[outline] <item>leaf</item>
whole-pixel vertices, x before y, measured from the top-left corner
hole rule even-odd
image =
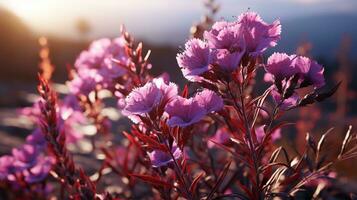
[[[173,188],[175,186],[173,185],[172,184],[160,179],[159,177],[155,177],[151,175],[132,174],[129,174],[129,176],[133,177],[138,178],[153,185],[163,187]]]
[[[193,180],[189,189],[190,192],[194,195],[195,192],[198,184],[201,179],[205,174],[203,171],[202,173],[201,173]]]
[[[221,173],[218,178],[214,186],[207,197],[207,199],[211,199],[211,198],[213,195],[219,188],[227,174],[230,166],[232,162],[233,161],[229,161],[226,165]]]
[[[141,133],[138,131],[132,131],[132,133],[136,136],[143,142],[147,144],[150,148],[154,149],[158,149],[163,151],[166,152],[168,151],[166,147],[164,146],[166,145],[161,144],[157,141],[152,138],[151,137]]]
[[[323,93],[319,93],[316,97],[315,100],[319,102],[320,102],[330,97],[336,92],[340,85],[341,85],[342,81],[341,81],[337,84],[331,89],[327,92]]]
[[[189,88],[188,90],[188,86],[187,83],[184,87],[184,88],[181,95],[183,98],[187,98],[188,96]]]
[[[257,109],[256,107],[253,119],[252,126],[250,127],[254,127],[256,121],[259,115],[259,113],[263,104],[265,101],[265,100],[269,94],[271,90],[271,89],[268,88],[259,98],[257,105]]]

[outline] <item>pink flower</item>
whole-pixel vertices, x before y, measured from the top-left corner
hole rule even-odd
[[[124,101],[118,101],[120,107],[123,107],[122,114],[129,117],[134,123],[138,123],[141,121],[138,115],[144,116],[161,105],[164,107],[167,103],[171,102],[177,95],[178,91],[177,85],[173,83],[166,81],[162,78],[157,78],[150,82],[146,83],[143,87],[137,88],[132,91],[125,99]]]
[[[255,133],[258,141],[261,142],[262,142],[263,139],[266,134],[264,129],[265,127],[265,125],[261,125],[263,126],[258,126],[260,127],[255,128]],[[272,134],[271,132],[271,138],[273,142],[281,138],[281,131],[280,129],[276,129]]]
[[[282,109],[287,110],[292,107],[297,105],[297,104],[299,100],[299,95],[295,92],[292,96],[288,98],[283,100],[282,97],[282,96],[275,88],[273,89],[272,89],[270,93],[273,98],[273,99],[278,106]]]
[[[214,141],[215,142],[220,144],[224,144],[230,141],[230,136],[228,131],[226,127],[222,127],[220,128],[216,131],[215,135],[210,138],[210,140]],[[207,144],[208,148],[213,148],[215,145],[216,144],[210,141],[208,141]]]
[[[229,51],[230,52],[244,52],[246,47],[242,32],[241,25],[232,23],[226,23],[218,22],[218,24],[213,26],[213,29],[208,32],[206,31],[204,34],[205,39],[208,41],[210,48],[217,49],[225,49]]]
[[[235,52],[232,53],[225,49],[220,49],[215,52],[216,54],[215,60],[218,65],[223,71],[227,72],[231,72],[238,68],[240,66],[241,60],[244,54],[244,52],[245,51]]]
[[[265,76],[265,80],[271,82],[275,80],[281,81],[284,79],[288,79],[296,74],[299,76],[299,82],[302,87],[312,85],[316,88],[319,88],[325,85],[324,74],[323,76],[324,68],[315,61],[309,58],[301,56],[292,55],[288,56],[287,54],[281,53],[275,53],[268,58],[267,64],[264,69],[268,72]]]
[[[207,114],[215,111],[218,111],[222,109],[224,105],[223,103],[223,99],[214,92],[210,90],[206,89],[203,90],[195,95],[194,100],[198,102],[198,104],[204,108]]]
[[[188,99],[178,96],[176,98],[167,105],[166,106],[165,110],[168,114],[170,118],[167,122],[169,126],[173,127],[176,126],[185,127],[191,125],[200,121],[206,114],[206,110],[201,106],[200,107],[199,103],[193,98]]]
[[[32,145],[36,145],[40,147],[44,147],[46,145],[46,141],[43,132],[42,134],[42,130],[39,128],[38,128],[34,130],[31,134],[26,137],[26,143]]]
[[[301,74],[301,81],[303,85],[312,85],[316,88],[319,88],[325,85],[324,74],[323,76],[324,68],[315,61],[303,56],[297,56],[296,58],[292,60],[292,64],[296,67],[295,68],[299,69],[299,73]]]
[[[159,167],[166,166],[170,163],[174,161],[172,157],[169,153],[164,152],[160,150],[155,150],[149,153],[148,154],[150,159],[153,167]],[[176,142],[175,141],[172,145],[171,152],[175,160],[177,160],[182,156],[182,152],[177,146]]]
[[[144,86],[139,88],[135,88],[126,98],[125,101],[126,105],[123,111],[124,116],[125,115],[143,115],[148,113],[151,111],[160,104],[163,95],[161,91],[156,85],[156,84],[152,82],[147,82]]]
[[[97,85],[103,79],[93,70],[82,70],[81,73],[77,74],[72,80],[67,83],[70,93],[74,94],[75,95],[82,94],[86,96],[90,94],[93,90],[94,91]]]
[[[0,158],[0,180],[8,179],[7,178],[8,176],[14,173],[19,169],[12,164],[15,162],[15,158],[11,156],[6,155],[1,157]]]
[[[36,162],[36,160],[40,152],[39,153],[39,149],[35,146],[29,144],[25,144],[20,148],[15,148],[12,150],[12,154],[15,160],[14,165],[15,166],[21,168],[28,168],[33,166]]]
[[[51,157],[44,157],[42,156],[38,158],[38,161],[35,166],[34,165],[31,169],[27,170],[24,171],[25,181],[30,184],[40,182],[45,179],[48,175],[49,171],[51,170],[52,166],[55,162],[55,160]]]
[[[177,60],[179,67],[180,67],[185,78],[193,82],[201,80],[202,79],[198,76],[209,70],[208,69],[212,59],[210,53],[211,55],[210,50],[207,43],[201,40],[197,39],[190,39],[185,45],[185,50],[184,52],[177,55]]]
[[[248,12],[241,14],[238,18],[238,24],[240,24],[243,32],[247,47],[247,52],[253,56],[257,55],[261,55],[267,48],[275,46],[280,38],[281,32],[281,25],[279,20],[274,21],[272,24],[268,24],[262,20],[258,14],[254,12]]]
[[[292,62],[292,60],[297,56],[295,55],[288,56],[287,54],[283,53],[274,53],[268,58],[267,65],[265,66],[265,70],[271,75],[269,79],[265,78],[267,82],[268,81],[274,82],[274,78],[278,80],[282,80],[286,78],[288,78],[299,72],[299,69],[295,68],[295,67]]]

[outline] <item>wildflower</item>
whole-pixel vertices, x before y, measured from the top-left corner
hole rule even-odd
[[[223,103],[223,99],[214,92],[210,90],[206,89],[203,90],[195,95],[194,100],[198,102],[198,104],[204,108],[207,114],[215,111],[218,111],[222,109],[224,105]]]
[[[269,74],[265,76],[265,80],[270,82],[277,81],[281,81],[284,79],[288,79],[294,75],[299,75],[299,83],[301,87],[312,85],[316,88],[320,88],[325,84],[323,72],[324,72],[324,68],[315,61],[309,58],[301,56],[292,55],[288,56],[287,54],[281,53],[275,53],[268,58],[267,64],[265,68],[268,73]]]
[[[177,96],[178,92],[178,88],[176,84],[173,83],[168,81],[167,79],[165,82],[165,79],[160,77],[161,78],[155,78],[153,81],[153,82],[156,86],[161,91],[162,95],[162,101],[166,103],[167,103],[173,99],[173,98]]]
[[[24,171],[25,181],[30,184],[40,182],[46,178],[53,165],[55,161],[52,157],[46,157],[42,156],[38,158],[38,161],[35,166],[34,165],[31,169],[27,170]]]
[[[211,64],[212,58],[211,54],[210,49],[207,43],[201,40],[197,39],[190,39],[185,45],[185,50],[184,52],[177,55],[177,61],[180,68],[185,78],[191,81],[195,82],[196,81],[200,81],[202,78],[198,76],[209,70],[209,65]]]
[[[232,53],[225,49],[221,49],[216,51],[216,55],[215,60],[218,65],[220,68],[221,69],[226,72],[231,72],[238,68],[240,64],[242,58],[244,54],[244,51],[236,52],[234,52]]]
[[[264,131],[265,125],[261,125],[263,126],[260,126],[256,128],[255,129],[255,133],[258,141],[261,142],[262,142],[263,139],[266,134],[265,129]],[[281,138],[281,131],[280,129],[276,129],[272,134],[271,132],[271,137],[272,141],[275,141]]]
[[[266,64],[265,69],[268,73],[270,78],[265,77],[265,80],[268,81],[274,82],[274,79],[281,80],[286,79],[284,78],[289,78],[295,74],[299,72],[299,71],[292,63],[293,58],[297,56],[293,55],[289,56],[287,54],[283,53],[274,53],[269,57],[267,61],[267,66]]]
[[[222,127],[218,129],[214,135],[209,139],[215,142],[220,144],[224,144],[230,141],[230,136],[227,128],[226,127]],[[209,140],[207,144],[208,148],[212,148],[216,145],[212,142],[210,141]]]
[[[324,74],[323,76],[324,68],[315,61],[303,56],[297,56],[292,62],[293,65],[298,69],[301,76],[301,81],[304,86],[312,85],[316,88],[319,88],[325,85]]]
[[[279,20],[274,21],[272,24],[268,24],[262,20],[258,14],[254,12],[248,12],[241,14],[238,18],[238,23],[241,27],[247,47],[247,51],[251,56],[261,55],[267,48],[275,46],[280,38],[281,32],[281,25]]]
[[[15,160],[14,164],[16,167],[23,168],[27,168],[32,167],[35,163],[36,165],[36,160],[39,154],[40,153],[38,148],[35,146],[29,144],[25,144],[20,148],[15,148],[12,150],[12,154]]]
[[[135,114],[140,115],[146,114],[153,110],[155,107],[159,105],[163,95],[161,91],[156,85],[155,83],[151,82],[149,82],[142,87],[134,89],[126,98],[125,101],[125,107],[123,111],[123,114],[127,115],[131,115]]]
[[[215,26],[212,30],[208,32],[206,31],[204,35],[205,39],[208,41],[210,48],[217,49],[225,49],[229,51],[230,52],[240,52],[245,51],[245,42],[241,31],[241,27],[239,24],[229,23],[224,24],[220,23],[219,24]]]
[[[170,116],[169,120],[167,122],[169,126],[174,127],[174,126],[185,127],[193,124],[198,122],[205,116],[206,112],[206,111],[201,105],[200,107],[199,103],[193,98],[188,99],[178,96],[176,98],[167,105],[165,109],[166,113]]]
[[[40,128],[38,128],[34,130],[31,134],[26,137],[26,143],[32,145],[36,145],[40,148],[45,146],[46,142],[45,138]]]
[[[102,77],[95,73],[97,72],[93,70],[82,70],[80,74],[75,75],[74,79],[68,82],[68,86],[70,93],[74,94],[75,95],[81,94],[87,96],[93,91],[94,91],[97,85],[102,79]]]
[[[15,162],[15,158],[11,156],[6,155],[1,157],[0,158],[0,180],[8,179],[7,178],[8,176],[14,173],[19,169],[12,164]]]
[[[275,89],[275,88],[271,90],[270,93],[273,98],[273,99],[277,106],[278,104],[280,108],[284,110],[288,110],[288,109],[293,107],[297,105],[299,98],[299,96],[295,91],[292,96],[286,99],[283,99],[281,94]]]
[[[172,157],[169,153],[159,150],[155,150],[149,153],[148,154],[150,159],[153,167],[159,167],[166,166],[170,163],[174,161]],[[177,160],[182,156],[182,152],[177,145],[175,141],[172,145],[171,152],[175,160]]]

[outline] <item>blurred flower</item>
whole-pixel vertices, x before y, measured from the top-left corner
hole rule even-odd
[[[153,167],[160,167],[165,166],[174,161],[170,153],[167,153],[160,150],[155,150],[149,153],[148,154],[150,159]],[[182,156],[182,152],[177,146],[176,142],[175,141],[172,145],[171,152],[175,160],[177,160]]]
[[[50,157],[44,157],[42,156],[38,158],[38,161],[35,166],[34,165],[31,169],[24,171],[25,180],[26,182],[31,184],[32,183],[40,182],[45,179],[48,175],[49,171],[51,170],[52,166],[55,162],[54,158]]]
[[[210,141],[211,140],[215,142],[220,144],[224,144],[230,141],[230,136],[227,128],[226,127],[222,127],[220,128],[216,131],[215,135],[210,138],[210,139],[207,143],[208,148],[212,148],[216,145],[214,143]]]
[[[0,180],[2,180],[7,179],[8,175],[12,174],[16,172],[18,168],[16,168],[13,164],[15,161],[14,157],[6,155],[1,157],[0,158]]]
[[[263,139],[266,134],[265,129],[264,131],[265,125],[261,125],[263,126],[260,126],[256,128],[255,129],[255,133],[258,141],[261,142],[262,142]],[[274,131],[274,132],[270,134],[272,135],[270,135],[273,142],[281,138],[281,132],[280,128],[275,130]]]
[[[28,144],[26,144],[21,147],[12,149],[12,154],[15,160],[14,165],[14,166],[25,169],[28,168],[29,168],[35,165],[37,160],[36,160],[39,154],[40,153],[38,148],[35,146]]]

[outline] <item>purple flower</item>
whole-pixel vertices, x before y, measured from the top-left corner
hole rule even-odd
[[[139,123],[141,121],[138,115],[143,116],[159,106],[164,106],[168,103],[172,101],[177,95],[178,91],[177,85],[173,83],[166,81],[162,78],[155,78],[152,82],[148,82],[142,87],[134,89],[125,99],[124,101],[120,100],[118,102],[119,107],[123,108],[122,113],[130,119],[135,123]]]
[[[185,50],[184,52],[177,55],[177,60],[179,67],[180,67],[185,78],[191,81],[195,82],[196,81],[200,81],[202,78],[198,76],[209,70],[209,64],[211,63],[211,59],[210,50],[207,43],[201,40],[197,39],[190,39],[185,45]]]
[[[299,95],[295,92],[292,96],[284,100],[283,101],[281,94],[277,91],[278,90],[274,88],[270,91],[271,97],[272,95],[273,99],[278,106],[280,104],[279,108],[280,107],[282,109],[287,110],[292,107],[297,105],[299,99]]]
[[[226,72],[231,72],[238,68],[240,64],[242,58],[244,54],[244,51],[236,52],[234,52],[232,53],[225,49],[220,49],[215,52],[215,61],[222,70]]]
[[[224,105],[223,103],[223,99],[214,92],[210,90],[206,89],[203,90],[195,95],[194,100],[198,102],[198,104],[204,108],[207,114],[215,111],[218,111],[222,109]]]
[[[89,95],[90,92],[94,91],[97,85],[102,79],[103,78],[99,76],[96,71],[92,70],[81,70],[80,73],[75,76],[72,80],[68,82],[69,92],[75,95],[82,94],[86,96]]]
[[[268,72],[268,76],[266,75],[264,80],[274,82],[274,78],[280,80],[282,80],[286,78],[289,78],[300,71],[296,68],[295,67],[292,62],[293,58],[297,57],[294,55],[288,56],[287,54],[283,53],[273,53],[268,59],[267,64],[264,69]]]
[[[181,127],[185,127],[198,122],[205,116],[206,112],[206,111],[201,105],[200,107],[199,103],[193,98],[188,99],[178,96],[176,98],[167,105],[166,106],[165,110],[166,112],[169,116],[168,125],[172,127],[177,126]]]
[[[153,79],[153,82],[156,86],[161,91],[162,95],[162,100],[165,104],[169,102],[175,97],[176,97],[178,93],[178,89],[177,85],[164,79],[165,78],[157,78]]]
[[[230,141],[230,136],[228,131],[226,127],[222,127],[218,129],[213,137],[212,137],[209,139],[215,142],[220,144],[224,144]],[[207,144],[208,148],[213,148],[215,145],[216,144],[210,141],[208,141]]]
[[[11,156],[6,155],[1,157],[0,158],[0,180],[8,179],[7,178],[8,176],[14,173],[18,170],[18,168],[14,166],[15,158]]]
[[[107,52],[111,45],[111,40],[107,38],[103,38],[92,42],[88,50],[82,52],[79,56],[75,62],[75,67],[78,69],[88,68],[89,69],[99,69],[103,66],[103,62],[106,57]]]
[[[46,142],[43,132],[42,134],[42,130],[39,128],[38,128],[34,130],[31,134],[26,137],[26,143],[32,145],[36,145],[40,147],[44,147],[46,143]]]
[[[261,142],[262,142],[263,139],[265,135],[266,134],[264,129],[265,127],[265,125],[261,125],[263,126],[260,126],[256,128],[255,129],[255,133],[258,141]],[[281,130],[280,128],[275,130],[273,131],[275,132],[271,133],[271,138],[273,142],[281,138]]]
[[[125,107],[123,111],[123,114],[128,115],[134,115],[132,114],[140,115],[147,114],[160,104],[163,95],[161,91],[156,85],[156,84],[152,82],[148,82],[142,87],[134,89],[126,98],[125,101]]]
[[[267,48],[275,46],[280,38],[281,30],[281,25],[279,20],[274,21],[272,24],[268,24],[262,20],[258,14],[254,12],[248,12],[241,14],[238,18],[238,24],[240,25],[243,32],[247,47],[247,52],[253,56],[257,55],[261,55]]]
[[[324,68],[315,61],[303,56],[297,56],[296,58],[292,60],[292,64],[298,69],[302,79],[301,82],[305,82],[306,85],[312,85],[316,88],[319,88],[325,85],[325,81],[323,73],[324,72]]]
[[[265,68],[268,73],[265,75],[264,79],[267,81],[272,82],[276,79],[281,81],[284,79],[288,79],[296,74],[299,76],[299,83],[305,86],[312,85],[316,88],[319,88],[325,85],[324,74],[323,76],[324,68],[315,61],[309,58],[301,56],[292,55],[288,56],[287,54],[281,53],[275,53],[268,58],[267,64]]]
[[[205,39],[208,41],[210,48],[217,49],[225,49],[229,51],[230,52],[244,52],[246,47],[246,45],[243,36],[241,26],[240,24],[218,22],[218,24],[213,26],[213,29],[208,32],[206,31],[204,34]]]
[[[166,166],[170,163],[174,161],[172,157],[169,153],[164,152],[160,150],[155,150],[150,153],[148,153],[150,159],[153,167],[159,167]],[[171,152],[176,161],[177,160],[182,156],[182,152],[178,147],[175,141],[172,145]]]
[[[29,144],[25,144],[20,148],[15,148],[12,150],[12,154],[15,159],[14,165],[17,167],[22,168],[27,168],[32,167],[35,163],[36,165],[36,160],[39,154],[40,153],[38,148],[35,146]]]
[[[48,175],[49,171],[51,170],[52,166],[55,162],[53,158],[49,157],[40,157],[39,156],[38,161],[35,166],[28,170],[26,170],[24,171],[25,181],[30,184],[40,182],[45,179]]]

